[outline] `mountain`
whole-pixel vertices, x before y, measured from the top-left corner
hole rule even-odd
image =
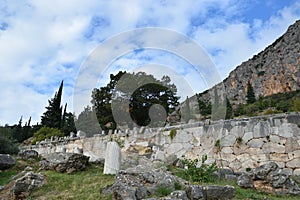
[[[256,98],[268,96],[273,94],[282,93],[300,90],[300,19],[293,24],[294,25],[289,26],[288,30],[272,44],[259,53],[235,68],[223,82],[204,92],[197,95],[203,100],[208,101],[212,93],[213,95],[216,88],[220,96],[225,91],[227,99],[234,105],[246,102],[247,86],[249,80],[254,90],[255,96]],[[221,90],[223,87],[223,92]]]

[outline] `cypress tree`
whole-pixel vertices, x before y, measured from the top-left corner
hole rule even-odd
[[[247,104],[255,103],[254,102],[256,101],[255,97],[254,90],[250,82],[251,81],[248,81],[247,86],[247,92],[246,96],[247,100],[246,98]]]
[[[61,101],[63,86],[63,81],[62,81],[59,88],[58,92],[55,93],[54,98],[53,98],[50,100],[48,100],[49,106],[46,107],[46,112],[44,112],[42,117],[41,118],[41,122],[42,126],[46,126],[52,128],[56,128],[60,129],[62,124],[61,122],[62,120],[62,112]]]

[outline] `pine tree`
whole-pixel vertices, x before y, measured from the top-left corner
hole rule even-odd
[[[246,102],[247,100],[247,104],[250,104],[255,102],[256,101],[255,97],[254,90],[250,82],[251,81],[248,81],[247,86],[247,93],[246,98],[247,98]]]
[[[50,105],[46,107],[47,111],[43,113],[43,115],[41,118],[41,122],[42,126],[46,126],[52,128],[56,128],[60,129],[61,128],[62,114],[61,100],[63,87],[63,80],[61,83],[58,91],[51,100],[48,100],[49,104]]]

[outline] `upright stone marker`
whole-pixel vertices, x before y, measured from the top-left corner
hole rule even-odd
[[[107,145],[105,158],[104,171],[103,173],[106,174],[115,174],[119,171],[120,167],[121,159],[121,151],[119,146],[117,142],[111,141],[113,142],[108,142]]]

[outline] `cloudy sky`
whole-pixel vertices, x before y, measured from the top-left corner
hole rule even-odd
[[[225,78],[236,66],[262,50],[285,32],[289,25],[300,19],[300,2],[296,0],[222,0],[144,1],[69,0],[62,1],[58,0],[0,0],[0,100],[0,125],[17,123],[21,115],[25,121],[31,116],[34,122],[38,122],[48,103],[48,99],[52,98],[62,79],[65,83],[63,98],[64,103],[68,101],[69,111],[73,112],[73,102],[74,90],[83,65],[93,52],[104,42],[121,34],[139,28],[156,27],[173,31],[184,35],[202,47],[215,65],[221,79]],[[201,79],[202,74],[194,71],[193,66],[177,55],[159,49],[141,49],[143,50],[129,52],[114,59],[104,71],[100,73],[97,84],[105,84],[108,80],[107,74],[123,69],[133,71],[144,68],[158,76],[167,71],[174,74],[174,82],[184,80],[193,92],[199,92],[208,87],[206,80]],[[131,41],[135,41],[136,34],[132,36]],[[186,95],[183,91],[179,91],[181,96]]]

